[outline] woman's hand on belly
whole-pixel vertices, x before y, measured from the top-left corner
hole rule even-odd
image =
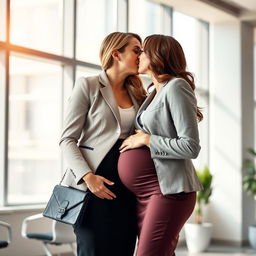
[[[144,146],[150,146],[150,135],[141,130],[135,130],[136,134],[130,136],[124,140],[120,148],[119,147],[120,152],[123,152],[130,149],[138,148]]]
[[[114,182],[111,181],[99,175],[96,175],[92,173],[89,173],[83,177],[83,179],[85,182],[89,190],[98,197],[102,199],[110,199],[116,198],[116,195],[107,188],[104,184],[105,183],[109,185],[114,185]]]

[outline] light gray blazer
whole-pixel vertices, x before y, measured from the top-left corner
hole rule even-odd
[[[82,178],[87,172],[95,172],[100,163],[115,143],[121,134],[119,110],[106,74],[103,70],[98,76],[88,77],[82,77],[77,80],[69,100],[64,120],[64,125],[62,135],[59,143],[65,159],[69,168],[66,173],[62,183],[79,189],[85,189],[87,188]],[[136,111],[137,112],[139,108],[138,104],[128,88],[129,93]],[[131,127],[131,133],[134,133],[134,127]]]
[[[193,91],[189,85],[184,79],[179,78],[175,78],[163,85],[157,95],[155,89],[144,102],[138,111],[135,125],[137,129],[142,129],[147,133],[151,134],[150,147],[151,156],[155,165],[161,191],[164,195],[169,194],[178,193],[183,191],[187,192],[196,191],[202,189],[191,160],[198,156],[200,149],[196,111],[197,105],[196,99]],[[143,121],[143,126],[139,123],[139,118],[142,113],[141,121]]]

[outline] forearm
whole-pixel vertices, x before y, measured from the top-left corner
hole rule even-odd
[[[168,138],[156,135],[151,135],[150,141],[150,145],[151,153],[152,158],[171,159],[194,159],[197,157],[199,153],[201,148],[198,141],[192,138]]]
[[[88,173],[93,172],[84,158],[81,152],[77,146],[75,142],[70,139],[66,139],[61,142],[60,146],[63,153],[64,159],[65,159],[67,163],[69,168],[72,169],[73,173],[75,176],[76,183],[79,184],[83,181],[83,177]]]

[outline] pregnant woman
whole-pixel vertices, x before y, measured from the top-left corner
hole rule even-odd
[[[124,185],[136,195],[137,201],[137,217],[139,233],[139,239],[136,256],[170,256],[175,255],[175,250],[178,240],[179,232],[194,209],[196,197],[196,191],[202,188],[199,182],[191,159],[196,158],[200,151],[198,131],[198,123],[203,117],[198,107],[194,92],[195,86],[192,74],[186,71],[186,60],[181,46],[173,37],[161,35],[153,35],[146,38],[143,44],[143,49],[140,56],[139,73],[149,75],[153,82],[155,88],[141,106],[137,114],[135,125],[137,129],[136,134],[128,137],[122,144],[120,148],[121,153],[118,165],[119,175]]]

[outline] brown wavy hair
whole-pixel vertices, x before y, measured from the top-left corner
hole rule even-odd
[[[136,38],[141,44],[142,42],[140,36],[134,33],[113,32],[107,36],[106,36],[101,45],[100,51],[100,55],[101,65],[104,70],[106,70],[110,68],[113,64],[113,59],[112,54],[113,50],[117,50],[120,52],[124,52],[129,43],[132,38]],[[137,75],[129,75],[125,80],[124,85],[125,83],[125,86],[130,88],[132,93],[140,105],[142,103],[146,96],[146,92],[144,88],[141,80],[139,76]]]
[[[181,78],[187,81],[191,88],[195,90],[194,78],[192,74],[186,70],[187,65],[185,55],[183,50],[180,44],[177,40],[170,36],[160,35],[155,34],[150,36],[146,37],[143,43],[143,50],[150,60],[149,68],[153,73],[160,84],[167,81],[174,77]],[[197,107],[197,117],[200,122],[203,118],[203,115],[199,107]]]

